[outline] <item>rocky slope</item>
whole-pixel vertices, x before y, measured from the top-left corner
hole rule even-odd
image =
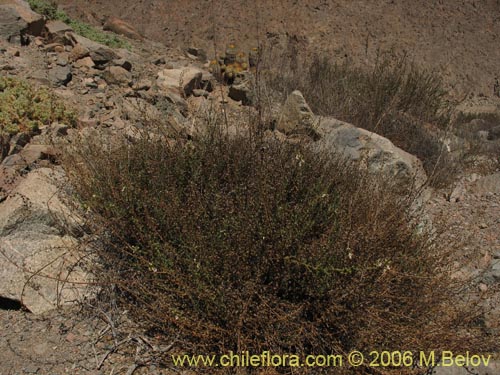
[[[281,0],[240,1],[154,0],[141,1],[127,0],[58,0],[70,14],[96,24],[102,24],[110,16],[120,17],[134,25],[143,35],[172,47],[196,46],[206,48],[213,56],[214,44],[221,51],[227,42],[234,42],[246,48],[264,42],[270,45],[282,44],[291,41],[299,51],[306,50],[310,53],[328,53],[339,61],[348,57],[359,63],[368,64],[373,62],[379,50],[394,49],[399,52],[405,52],[423,66],[441,71],[450,86],[458,93],[470,92],[492,96],[500,55],[497,46],[500,33],[499,3],[495,0],[470,0],[460,1],[448,0],[415,2],[410,0],[382,1],[319,0],[309,1]]]

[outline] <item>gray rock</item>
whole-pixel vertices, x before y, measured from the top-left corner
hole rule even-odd
[[[479,366],[475,367],[471,366],[456,366],[458,365],[444,367],[444,366],[437,367],[433,370],[432,375],[492,375],[500,373],[500,364],[498,361],[490,360],[487,367],[483,363]],[[481,354],[479,353],[472,353],[471,351],[471,355]]]
[[[207,98],[209,94],[209,92],[205,90],[201,89],[197,89],[193,90],[193,96],[198,97],[202,97]]]
[[[300,91],[296,90],[291,93],[286,100],[277,123],[277,129],[287,135],[299,134],[306,135],[316,135],[316,129],[317,121],[316,117],[308,105],[305,99]]]
[[[500,260],[495,258],[492,262],[491,267],[487,270],[483,276],[482,281],[487,285],[491,285],[498,284],[500,281]]]
[[[375,173],[382,173],[388,177],[404,184],[414,184],[418,187],[424,184],[427,178],[421,162],[414,156],[397,147],[389,140],[379,135],[332,118],[327,117],[325,118],[318,118],[317,131],[319,133],[320,139],[317,143],[319,149],[323,149],[338,153],[351,160],[359,162],[366,166],[369,171]],[[306,114],[308,113],[305,108],[302,112]],[[304,118],[309,121],[309,116]]]
[[[73,76],[72,77],[71,67],[70,65],[62,66],[57,65],[48,71],[48,78],[51,83],[56,86],[65,86],[71,81]]]
[[[77,265],[81,256],[73,247],[78,243],[74,236],[60,230],[59,224],[64,221],[70,233],[79,229],[78,221],[59,197],[54,179],[63,177],[61,173],[42,167],[30,173],[26,177],[0,206],[0,296],[19,301],[33,313],[41,313],[52,309],[60,305],[72,303],[89,294],[89,289],[84,283],[90,281],[90,276]]]
[[[0,3],[0,38],[13,43],[27,43],[26,35],[40,36],[42,32],[45,22],[42,16],[39,15],[31,10],[27,2],[20,0],[2,0]]]
[[[470,190],[476,194],[481,195],[485,195],[489,193],[500,194],[500,172],[496,172],[496,173],[482,177],[473,183]]]

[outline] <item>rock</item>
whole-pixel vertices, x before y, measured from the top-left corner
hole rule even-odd
[[[209,94],[209,92],[205,90],[201,89],[197,89],[193,90],[193,96],[198,97],[202,97],[207,98]]]
[[[9,155],[12,155],[22,150],[25,145],[28,144],[31,139],[31,135],[28,133],[24,132],[20,132],[11,137],[10,142]]]
[[[104,65],[113,60],[118,58],[117,54],[111,49],[104,47],[105,48],[101,47],[100,48],[93,50],[90,51],[90,56],[96,65]]]
[[[496,259],[494,261],[493,259],[491,266],[485,273],[482,280],[485,284],[490,285],[494,285],[500,282],[500,260]]]
[[[164,57],[160,57],[158,58],[153,61],[153,64],[158,65],[165,65],[166,63],[166,59]]]
[[[2,165],[12,168],[19,171],[26,169],[30,167],[36,162],[40,160],[54,160],[56,155],[55,151],[52,147],[44,145],[39,145],[29,144],[20,151],[19,153],[9,156],[3,160]]]
[[[44,34],[49,43],[60,43],[64,45],[68,44],[69,46],[71,39],[65,34],[69,32],[73,32],[73,29],[68,25],[61,21],[57,20],[51,20],[46,22]]]
[[[476,181],[471,185],[470,190],[474,193],[480,195],[485,195],[489,193],[500,194],[500,172],[496,172],[496,173],[482,177]]]
[[[58,123],[54,123],[50,126],[49,133],[50,134],[54,136],[59,137],[68,135],[69,126],[65,124]]]
[[[320,138],[317,143],[317,147],[328,151],[338,153],[351,160],[359,162],[366,166],[369,171],[375,173],[382,173],[388,177],[397,181],[403,184],[414,184],[417,188],[421,186],[426,182],[427,178],[421,162],[414,156],[397,147],[389,140],[379,135],[338,120],[330,117],[319,118],[317,129]],[[305,114],[304,119],[307,125],[310,120],[307,109],[301,111]]]
[[[114,50],[102,44],[98,43],[86,38],[76,34],[72,34],[75,40],[75,45],[80,44],[82,48],[83,48],[89,51],[89,55],[92,59],[96,65],[101,66],[105,65],[111,61],[117,59],[122,58]]]
[[[71,65],[63,66],[58,66],[58,65],[49,70],[48,75],[48,79],[56,86],[66,86],[72,79]]]
[[[133,84],[132,86],[133,90],[138,91],[145,91],[149,90],[152,86],[152,82],[150,80],[146,79],[141,79]]]
[[[15,43],[26,44],[28,43],[26,35],[41,36],[45,22],[43,17],[32,11],[28,3],[22,0],[2,0],[0,3],[0,38]]]
[[[186,96],[191,95],[194,89],[201,88],[202,76],[202,70],[192,67],[188,67],[183,69],[163,69],[158,73],[157,84],[160,88],[165,90],[170,89],[179,90],[179,92]]]
[[[241,101],[243,105],[254,105],[254,95],[251,82],[249,80],[245,80],[238,83],[233,83],[229,89],[228,96],[232,99],[236,101]]]
[[[157,99],[157,102],[161,102],[162,100],[163,99],[175,105],[184,116],[187,116],[188,110],[188,104],[184,98],[179,94],[178,90],[170,89],[166,90],[165,89],[162,93],[163,95],[161,99]]]
[[[89,57],[85,57],[76,61],[73,66],[76,68],[80,69],[83,68],[89,69],[95,67],[94,61]]]
[[[481,365],[476,367],[470,366],[460,366],[456,365],[450,366],[439,366],[435,368],[431,374],[432,375],[487,375],[500,374],[500,362],[491,359],[486,367],[483,363]],[[479,355],[482,353],[475,353],[471,352],[470,355]],[[449,364],[449,360],[447,363]]]
[[[448,201],[449,201],[454,203],[459,202],[464,200],[466,193],[466,186],[464,181],[460,181],[454,188],[450,195],[449,194]]]
[[[214,88],[214,82],[216,82],[216,80],[214,76],[211,73],[207,72],[204,71],[202,75],[202,80],[201,87],[205,90],[209,92],[212,92]]]
[[[102,76],[108,84],[125,85],[130,85],[132,77],[129,71],[119,66],[112,66],[108,68],[107,67]]]
[[[201,48],[191,47],[190,47],[186,49],[186,52],[190,55],[194,57],[198,60],[203,62],[207,61],[207,54],[205,50]]]
[[[282,109],[282,112],[277,123],[277,129],[287,135],[298,134],[316,136],[315,126],[317,121],[314,114],[306,102],[301,92],[296,90],[289,95]]]
[[[125,21],[116,17],[109,17],[105,23],[103,27],[104,30],[111,31],[116,34],[123,35],[131,39],[142,40],[143,38],[137,31],[134,27]]]
[[[62,173],[46,168],[42,168],[29,173],[25,179],[21,181],[14,191],[0,206],[0,281],[0,296],[22,302],[25,307],[34,313],[42,313],[64,304],[70,304],[89,294],[89,290],[83,283],[90,281],[89,276],[77,264],[81,258],[72,247],[76,244],[77,240],[68,233],[79,230],[78,220],[73,220],[71,212],[58,196],[58,189],[53,179],[63,177]],[[67,223],[65,227],[68,231],[62,231],[58,228],[62,219]]]
[[[3,165],[0,165],[0,202],[3,202],[15,187],[19,181],[20,175],[13,168],[7,167]]]
[[[89,49],[78,43],[78,44],[75,45],[71,51],[70,56],[70,60],[72,61],[76,61],[84,58],[89,56],[91,54],[90,53]]]
[[[111,61],[114,66],[118,66],[128,71],[130,71],[132,70],[132,66],[131,62],[123,58],[120,59]]]
[[[489,130],[487,139],[491,141],[492,141],[500,139],[500,126],[495,126],[497,127],[494,127]]]

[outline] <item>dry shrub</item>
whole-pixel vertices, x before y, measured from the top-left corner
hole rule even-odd
[[[406,55],[398,56],[392,53],[380,54],[371,68],[361,67],[349,60],[338,62],[324,56],[315,56],[311,59],[301,58],[284,53],[271,51],[263,59],[264,70],[263,77],[270,87],[286,96],[294,90],[301,90],[311,108],[316,114],[334,117],[381,135],[391,140],[395,145],[416,156],[421,160],[428,175],[434,175],[430,183],[441,185],[439,171],[449,171],[455,169],[451,159],[443,156],[443,147],[438,137],[427,130],[424,124],[431,123],[444,130],[449,126],[455,105],[449,99],[441,79],[437,74],[420,69],[408,60]]]
[[[355,166],[337,158],[313,152],[308,146],[255,137],[246,132],[230,137],[217,126],[209,126],[207,132],[193,137],[191,141],[166,142],[163,137],[152,137],[145,133],[134,143],[124,142],[109,150],[106,139],[88,138],[73,148],[64,161],[79,199],[87,209],[93,230],[101,234],[102,281],[115,283],[123,303],[142,321],[159,333],[178,339],[182,349],[194,353],[225,353],[230,350],[239,351],[308,354],[344,353],[353,350],[422,350],[439,349],[459,351],[491,349],[491,340],[474,323],[478,313],[471,304],[462,303],[463,285],[450,278],[452,264],[448,247],[436,240],[436,236],[418,230],[418,218],[413,217],[411,194],[398,195],[390,184],[366,175]]]

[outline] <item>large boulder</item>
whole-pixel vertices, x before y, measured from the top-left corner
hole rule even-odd
[[[78,241],[76,237],[80,235],[79,226],[71,211],[59,197],[57,184],[53,181],[57,178],[62,178],[62,173],[48,168],[40,168],[30,173],[0,205],[0,297],[21,301],[24,306],[33,313],[42,313],[64,304],[73,303],[89,293],[86,282],[90,281],[90,277],[80,266],[81,255],[74,248]],[[62,228],[61,222],[66,223]]]
[[[41,36],[45,22],[43,17],[32,11],[28,3],[22,0],[0,0],[0,38],[15,43],[26,43],[26,35]]]
[[[203,74],[202,70],[192,67],[186,67],[188,68],[168,69],[164,69],[159,72],[157,78],[157,84],[160,89],[168,91],[171,90],[177,90],[187,97],[191,95],[194,89],[201,88]]]
[[[337,153],[351,160],[362,163],[371,172],[379,174],[381,173],[387,177],[404,184],[413,183],[417,186],[421,186],[426,182],[427,177],[420,160],[414,156],[397,147],[389,140],[379,135],[366,130],[338,120],[330,117],[318,117],[318,122],[315,128],[320,138],[317,144],[318,148]]]
[[[414,156],[397,147],[389,140],[379,135],[333,118],[316,116],[308,105],[301,92],[296,90],[289,95],[277,119],[277,130],[289,136],[307,136],[316,141],[315,148],[319,150],[334,153],[352,161],[360,163],[366,167],[369,172],[381,174],[403,184],[414,183],[418,186],[422,186],[426,182],[427,178],[421,162]]]

